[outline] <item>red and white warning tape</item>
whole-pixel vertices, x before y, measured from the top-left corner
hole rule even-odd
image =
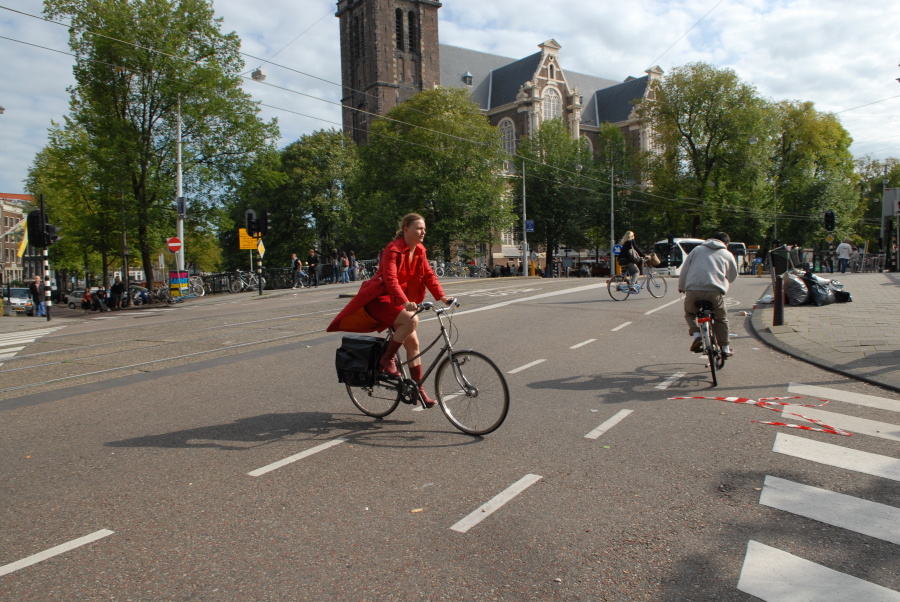
[[[707,399],[732,402],[733,403],[753,405],[776,412],[781,412],[783,407],[787,406],[804,407],[822,407],[830,402],[827,400],[819,400],[824,402],[818,405],[806,404],[793,404],[780,401],[786,399],[800,399],[802,396],[782,397],[769,397],[758,400],[739,397],[716,397],[696,396],[694,397],[678,397],[668,398],[672,400],[695,399]],[[819,420],[788,411],[788,415],[795,416],[818,425],[823,428],[818,428],[802,425],[771,421],[752,420],[757,423],[796,429],[821,432],[839,435],[851,436],[851,433],[842,429],[828,425]]]

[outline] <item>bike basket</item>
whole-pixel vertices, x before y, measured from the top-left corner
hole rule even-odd
[[[658,255],[655,253],[651,253],[648,258],[648,262],[651,267],[655,268],[661,265],[661,262]]]
[[[336,350],[335,363],[338,381],[356,387],[372,386],[375,380],[377,365],[382,353],[383,338],[363,335],[350,335],[342,337],[342,346]]]

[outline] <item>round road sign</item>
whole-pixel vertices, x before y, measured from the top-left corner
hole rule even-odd
[[[175,253],[182,249],[182,243],[180,239],[176,237],[171,237],[167,241],[168,248],[170,252]]]

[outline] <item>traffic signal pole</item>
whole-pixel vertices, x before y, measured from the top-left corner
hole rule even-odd
[[[178,106],[177,122],[176,175],[176,195],[179,199],[183,199],[182,172],[182,125],[180,109],[180,97],[179,95]],[[181,242],[181,247],[176,253],[176,269],[179,273],[184,271],[184,253],[185,243],[183,229],[184,211],[179,211],[176,224],[176,236]]]
[[[51,321],[51,308],[52,304],[48,249],[45,245],[42,250],[43,260],[42,268],[43,270],[45,312],[47,321]],[[46,234],[46,226],[47,222],[46,218],[46,214],[44,210],[44,196],[41,192],[40,197],[41,225],[41,231]]]

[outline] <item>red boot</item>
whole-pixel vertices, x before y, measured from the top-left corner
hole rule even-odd
[[[397,367],[395,361],[395,357],[397,352],[402,345],[402,342],[391,339],[387,348],[381,358],[379,363],[379,367],[381,371],[394,378],[403,378]]]
[[[421,364],[414,366],[410,366],[410,374],[412,378],[418,385],[419,396],[423,403],[425,408],[430,408],[437,404],[436,400],[429,398],[422,385],[421,384],[423,368]]]

